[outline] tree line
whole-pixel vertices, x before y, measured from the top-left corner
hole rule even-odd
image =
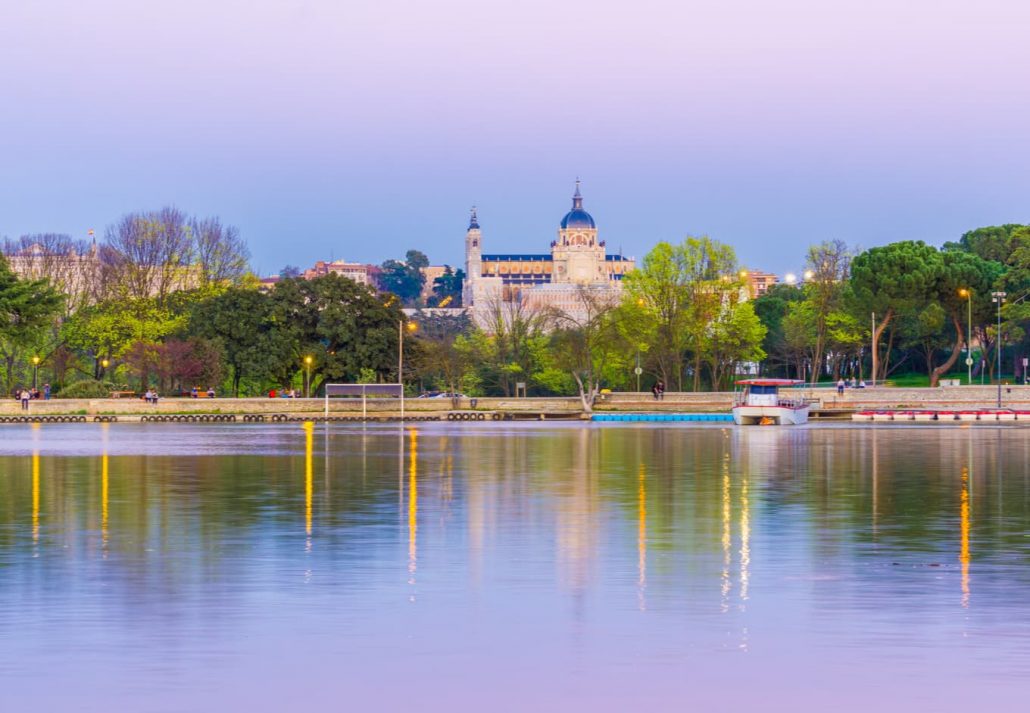
[[[59,396],[104,396],[113,390],[177,392],[210,385],[220,393],[251,396],[301,385],[310,370],[313,393],[327,382],[405,382],[412,394],[432,390],[479,395],[578,395],[588,411],[604,389],[645,390],[661,380],[669,390],[726,390],[742,375],[784,376],[814,381],[852,377],[878,381],[904,373],[920,373],[930,385],[946,374],[965,373],[963,353],[974,359],[974,375],[995,378],[996,355],[1003,348],[1010,367],[1027,351],[1025,295],[1030,291],[1030,227],[1013,224],[974,230],[939,248],[917,241],[903,241],[861,251],[834,240],[809,247],[799,279],[775,285],[755,297],[731,247],[705,236],[656,244],[616,291],[583,285],[562,309],[537,303],[516,291],[489,305],[478,305],[475,322],[465,313],[416,312],[408,318],[401,308],[460,304],[462,271],[448,270],[434,281],[433,300],[422,301],[427,258],[417,249],[380,265],[375,288],[332,274],[309,280],[289,275],[267,291],[248,269],[248,248],[236,228],[170,208],[124,215],[96,243],[43,233],[5,242],[0,265],[0,352],[7,391],[28,384],[38,368]],[[999,332],[993,292],[1006,292]],[[404,332],[405,372],[397,375],[400,333]]]

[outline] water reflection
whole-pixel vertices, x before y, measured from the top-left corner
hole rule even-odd
[[[647,511],[646,500],[647,496],[646,481],[646,467],[642,462],[639,466],[638,479],[638,520],[637,537],[638,559],[638,601],[641,612],[646,609],[646,601],[645,597],[647,574]]]
[[[408,526],[408,584],[414,585],[417,566],[417,538],[418,516],[418,430],[412,427],[409,431],[409,469],[407,522]],[[410,599],[414,602],[414,593]]]
[[[995,688],[1030,672],[1030,608],[1017,593],[1030,586],[1030,491],[1025,430],[834,428],[782,429],[531,427],[319,427],[306,423],[275,428],[184,427],[177,432],[195,452],[152,451],[135,426],[96,426],[88,443],[73,427],[27,428],[1,446],[0,480],[0,673],[22,671],[0,694],[0,709],[29,699],[28,670],[46,672],[62,685],[48,686],[37,708],[58,709],[62,692],[87,696],[110,670],[161,686],[167,708],[192,710],[190,691],[221,690],[223,675],[239,689],[253,683],[253,670],[288,655],[300,668],[320,673],[333,693],[377,692],[360,703],[391,707],[393,673],[428,691],[465,689],[421,672],[426,660],[440,660],[490,692],[505,690],[513,707],[541,707],[573,679],[610,694],[598,707],[628,707],[612,688],[630,666],[651,689],[692,701],[699,689],[728,696],[730,668],[770,677],[802,669],[861,700],[864,692],[839,673],[849,667],[885,681],[903,660],[925,662],[910,681],[890,679],[895,689],[943,690],[959,675],[987,677]],[[269,698],[250,708],[284,706],[301,675],[288,671],[260,683]],[[540,683],[540,691],[509,690],[497,670],[516,670]],[[323,464],[315,529],[314,458]],[[298,548],[300,489],[303,493],[305,553]],[[747,652],[748,663],[716,658],[724,651]],[[673,672],[694,671],[691,690]],[[147,710],[137,699],[114,708]],[[82,438],[67,456],[65,438]]]

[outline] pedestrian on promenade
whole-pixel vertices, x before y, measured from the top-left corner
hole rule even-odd
[[[844,392],[845,386],[845,382],[843,378],[840,378],[837,383],[837,390],[838,396],[842,396]]]
[[[215,398],[215,392],[214,388],[209,386],[208,390],[207,391],[207,397],[211,399]]]
[[[51,388],[49,383],[44,383],[44,400],[50,400],[51,392]]]
[[[198,391],[196,387],[192,387],[190,394],[191,398],[195,398],[194,399],[198,398]]]
[[[658,387],[658,396],[659,400],[664,400],[664,395],[666,388],[664,381],[660,380],[657,385]]]
[[[660,386],[661,382],[659,381],[654,384],[651,390],[655,400],[659,400],[660,396]]]
[[[28,389],[22,389],[19,394],[21,405],[23,411],[27,411],[29,406],[30,393]]]

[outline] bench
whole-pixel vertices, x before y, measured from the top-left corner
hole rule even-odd
[[[130,398],[136,398],[136,393],[132,391],[112,391],[110,398],[123,398],[121,397]]]

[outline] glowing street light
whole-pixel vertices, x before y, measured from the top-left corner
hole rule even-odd
[[[968,288],[960,288],[959,295],[967,300],[968,315],[967,318],[967,355],[966,362],[968,374],[967,375],[967,384],[971,385],[972,381],[971,374],[973,362],[971,344],[971,301],[972,291]]]
[[[997,313],[997,331],[996,340],[997,362],[997,378],[998,382],[997,401],[997,408],[1001,409],[1002,401],[1001,364],[1002,336],[1001,329],[1001,309],[1007,295],[1005,291],[996,291],[992,293],[992,301],[998,304]]]
[[[813,270],[809,269],[804,271],[803,276],[805,281],[810,281],[815,277],[815,273]]]
[[[33,389],[37,389],[37,383],[38,365],[40,361],[40,356],[33,356],[32,361],[34,369],[33,374]]]
[[[798,279],[796,274],[792,273],[787,273],[784,277],[785,283],[791,286],[796,285]]]
[[[304,357],[304,361],[306,368],[305,399],[306,398],[310,397],[311,373],[311,366],[313,362],[313,357],[309,355]]]

